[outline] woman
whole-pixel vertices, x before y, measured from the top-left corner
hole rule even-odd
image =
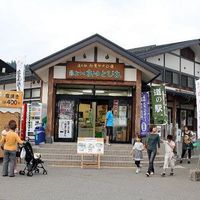
[[[23,144],[23,142],[15,131],[15,130],[17,126],[16,122],[14,120],[10,120],[12,121],[9,121],[9,126],[10,130],[6,135],[5,137],[4,135],[0,141],[0,143],[3,143],[4,145],[4,152],[3,165],[3,169],[2,174],[3,176],[7,176],[14,177],[14,169],[16,161],[16,156],[17,144]],[[8,165],[10,168],[10,170],[8,170]]]
[[[150,128],[150,133],[147,137],[146,141],[146,145],[147,151],[149,162],[148,170],[146,174],[147,176],[148,177],[153,174],[154,174],[154,161],[157,151],[157,144],[159,149],[160,147],[160,138],[158,134],[157,133],[157,127],[158,126],[154,125]]]
[[[187,126],[184,126],[183,134],[182,149],[182,153],[180,163],[182,163],[182,161],[185,155],[186,151],[188,151],[188,164],[190,163],[191,155],[191,150],[193,149],[192,136],[192,135],[191,131],[189,131]]]
[[[106,132],[106,144],[109,145],[110,145],[110,141],[113,135],[113,125],[114,117],[112,112],[112,108],[110,105],[106,114],[106,119],[105,123],[107,131]]]

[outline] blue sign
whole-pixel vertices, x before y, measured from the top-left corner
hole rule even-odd
[[[141,120],[140,124],[141,128],[141,133],[139,134],[143,137],[146,136],[149,132],[150,116],[150,112],[149,97],[149,93],[147,92],[142,92],[141,101]]]

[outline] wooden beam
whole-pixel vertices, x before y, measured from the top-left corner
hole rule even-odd
[[[137,79],[136,83],[135,92],[133,96],[133,115],[132,124],[133,122],[132,127],[133,131],[132,132],[132,138],[134,138],[136,134],[140,134],[140,126],[141,110],[141,100],[142,84],[142,75],[141,71],[137,70]]]
[[[173,130],[173,136],[175,136],[176,132],[176,126],[177,112],[176,105],[177,101],[176,100],[176,96],[174,96],[173,104],[172,111],[172,116]]]
[[[48,86],[48,97],[47,114],[47,120],[46,137],[46,141],[50,143],[51,141],[52,143],[52,138],[54,131],[54,121],[55,105],[55,94],[53,78],[53,73],[54,71],[52,66],[51,68],[49,68]]]
[[[90,81],[84,80],[70,80],[58,79],[54,79],[54,83],[57,84],[70,84],[85,85],[104,85],[109,86],[107,85],[112,86],[131,86],[131,87],[137,84],[134,83],[136,82],[126,81],[102,81],[88,80]]]

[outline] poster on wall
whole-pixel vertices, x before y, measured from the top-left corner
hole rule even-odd
[[[63,119],[59,119],[59,124],[58,137],[61,138],[72,138],[72,120]]]
[[[104,154],[104,138],[97,138],[83,137],[79,137],[77,143],[77,153],[80,154]]]
[[[149,98],[149,93],[147,92],[142,92],[141,103],[141,119],[140,123],[141,127],[141,136],[146,136],[149,132],[150,117],[150,113]]]
[[[125,126],[126,128],[127,124],[127,116],[126,118],[127,112],[127,106],[119,106],[119,126]]]

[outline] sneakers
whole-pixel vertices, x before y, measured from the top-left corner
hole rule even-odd
[[[151,172],[150,175],[154,175],[154,172]]]
[[[136,174],[140,173],[140,168],[137,168],[136,170]]]
[[[170,176],[173,176],[175,174],[172,172],[170,172]]]
[[[146,175],[148,177],[151,175],[147,172]]]
[[[188,160],[188,164],[190,164],[190,160]]]
[[[166,175],[164,171],[162,174],[161,172],[161,176],[164,177]]]
[[[18,172],[15,168],[14,173],[15,174],[19,173]]]

